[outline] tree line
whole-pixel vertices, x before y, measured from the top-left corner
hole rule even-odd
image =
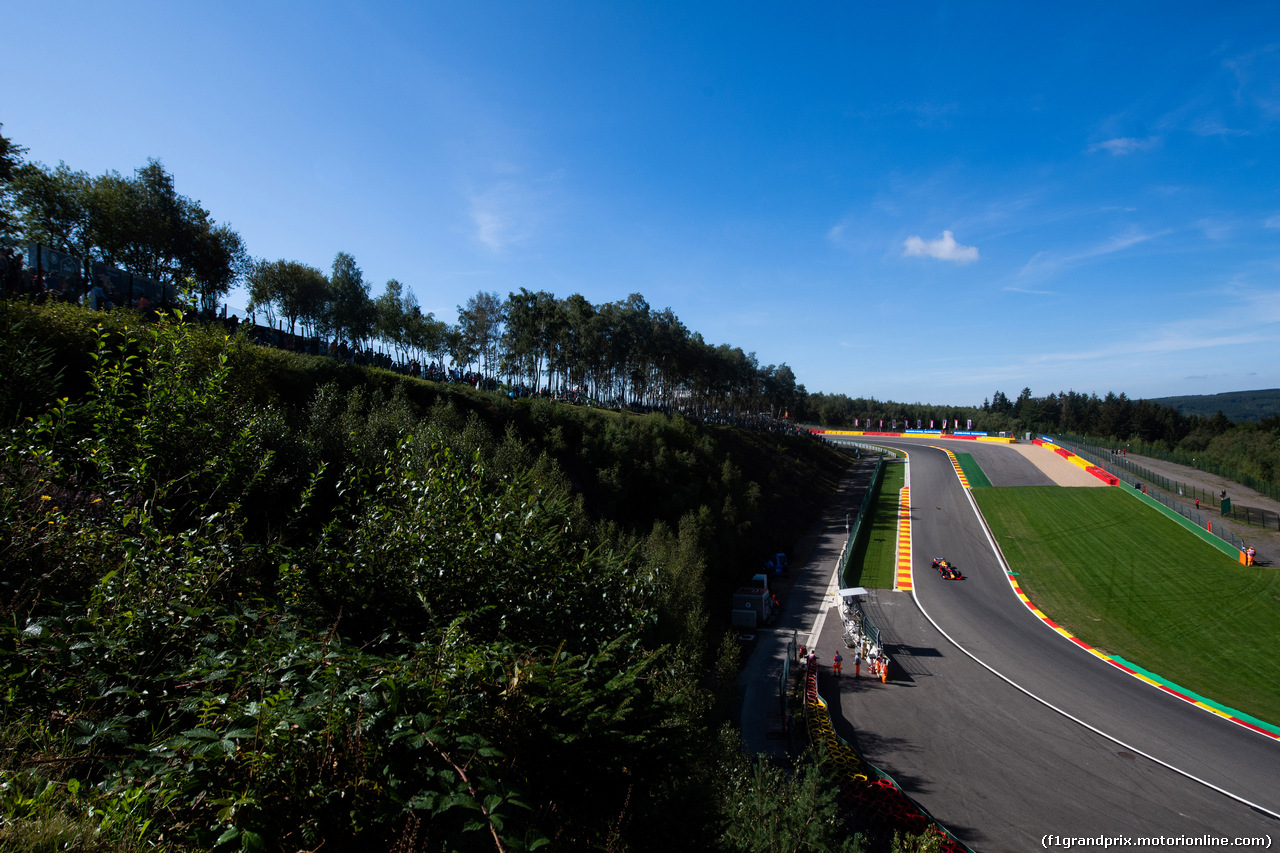
[[[1280,414],[1271,414],[1255,422],[1234,423],[1220,411],[1211,416],[1181,413],[1178,409],[1152,400],[1132,399],[1124,393],[1088,394],[1070,390],[1035,397],[1027,386],[1013,399],[999,389],[980,406],[968,407],[908,404],[842,395],[808,394],[797,404],[796,415],[802,420],[818,422],[829,428],[850,428],[897,424],[898,428],[947,424],[951,428],[958,420],[962,428],[972,421],[975,430],[1020,436],[1026,432],[1083,437],[1113,448],[1126,446],[1132,451],[1211,471],[1259,489],[1280,484]]]
[[[330,337],[361,346],[383,345],[401,360],[431,361],[479,371],[534,392],[572,390],[600,400],[677,410],[703,417],[766,413],[835,428],[874,424],[969,426],[989,432],[1055,432],[1145,443],[1155,451],[1205,453],[1216,438],[1237,428],[1220,412],[1212,417],[1184,415],[1173,407],[1109,392],[1104,396],[1068,391],[1037,397],[1026,387],[1013,400],[1001,390],[977,407],[912,404],[806,391],[787,364],[761,365],[755,354],[727,344],[713,345],[686,327],[670,308],[656,310],[639,294],[597,306],[578,293],[563,299],[545,291],[479,292],[458,306],[455,324],[422,311],[412,290],[393,278],[376,297],[353,256],[338,251],[328,272],[293,259],[253,260],[230,224],[216,222],[200,203],[176,193],[173,177],[154,159],[128,177],[112,171],[95,178],[60,163],[56,168],[22,160],[25,150],[0,134],[0,237],[6,245],[35,242],[155,278],[192,281],[204,302],[220,300],[238,281],[247,284],[252,311],[306,335]],[[1265,423],[1239,427],[1258,435],[1236,446],[1268,447],[1263,437],[1276,435]],[[1268,476],[1274,465],[1237,459],[1254,476]]]
[[[1176,408],[1147,400],[1133,400],[1123,393],[1108,392],[1105,396],[1068,391],[1037,397],[1025,386],[1014,400],[999,389],[979,406],[944,406],[917,403],[911,404],[817,393],[807,395],[798,408],[799,415],[836,428],[854,428],[856,419],[861,426],[897,423],[898,427],[935,424],[952,428],[958,420],[963,428],[971,421],[976,431],[1018,433],[1027,432],[1064,433],[1166,444],[1172,448],[1185,441],[1203,442],[1236,426],[1220,412],[1211,417],[1181,414]]]
[[[726,344],[712,345],[686,327],[669,307],[655,311],[640,294],[596,306],[578,293],[562,299],[546,291],[509,293],[479,292],[458,306],[457,323],[448,323],[421,309],[412,290],[393,278],[376,297],[353,255],[338,251],[327,273],[302,261],[251,259],[238,233],[228,223],[218,223],[199,202],[177,193],[173,176],[154,158],[129,177],[110,170],[96,178],[61,163],[54,167],[21,159],[25,150],[0,134],[0,225],[6,245],[35,243],[162,281],[191,282],[206,308],[223,299],[235,284],[247,284],[250,312],[305,336],[339,339],[359,348],[381,343],[403,360],[450,362],[459,369],[473,369],[535,391],[573,389],[598,399],[707,414],[787,413],[804,393],[789,365],[761,365],[754,354]]]
[[[125,270],[161,282],[191,281],[204,304],[212,306],[246,275],[252,263],[240,236],[229,224],[217,222],[199,202],[177,192],[173,176],[154,158],[128,176],[111,170],[95,177],[60,162],[56,167],[21,160],[25,150],[0,134],[0,240],[5,246],[38,243],[53,250]]]
[[[252,309],[266,312],[269,324],[282,317],[291,333],[299,327],[306,336],[334,337],[363,345],[377,339],[402,359],[432,360],[478,371],[535,392],[575,390],[606,401],[675,409],[699,415],[761,413],[784,417],[806,393],[787,364],[760,366],[755,354],[727,345],[714,346],[687,328],[670,308],[654,310],[640,293],[623,300],[595,305],[578,293],[562,299],[549,292],[521,289],[503,299],[495,292],[479,292],[458,307],[458,321],[452,325],[421,311],[414,294],[396,280],[388,281],[382,294],[373,299],[352,256],[339,252],[329,275],[299,262],[283,260],[256,264],[249,276]]]

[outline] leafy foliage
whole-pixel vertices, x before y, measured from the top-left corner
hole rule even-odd
[[[55,169],[36,163],[23,163],[13,171],[14,206],[21,221],[24,239],[165,282],[192,279],[207,309],[249,270],[249,258],[239,234],[224,223],[217,223],[199,202],[177,193],[172,175],[154,158],[128,178],[112,170],[95,178],[60,163]]]
[[[0,582],[0,680],[8,748],[0,766],[1,846],[32,850],[51,837],[80,849],[500,849],[642,847],[652,838],[713,837],[687,780],[709,778],[705,743],[713,701],[700,683],[705,631],[704,580],[721,517],[749,530],[764,512],[759,488],[714,443],[678,422],[567,410],[564,418],[526,403],[486,409],[480,396],[439,397],[429,386],[312,368],[171,318],[150,324],[60,307],[37,311],[8,306],[4,315],[29,353],[46,352],[38,377],[76,361],[52,344],[87,350],[88,383],[18,413],[0,464],[0,551],[9,570]],[[633,476],[690,475],[713,490],[716,507],[696,509],[699,488],[658,501],[676,522],[645,528],[641,497],[623,489],[601,512],[587,513],[555,458],[586,472],[608,453],[653,454],[616,468],[613,490]],[[295,375],[309,376],[309,404],[292,409],[273,387],[299,393]],[[253,374],[267,369],[285,371],[273,381]]]
[[[289,324],[290,334],[300,320],[306,328],[314,328],[323,316],[328,295],[328,280],[319,270],[299,262],[279,260],[274,262],[260,261],[254,264],[247,277],[250,297],[249,313],[261,308],[267,313],[268,325],[274,325],[274,310],[278,309]]]
[[[849,830],[835,805],[838,786],[813,754],[802,756],[793,768],[777,767],[761,757],[747,758],[739,750],[725,749],[721,770],[725,783],[720,792],[720,849],[758,853],[780,851],[858,851],[863,849],[861,839]],[[733,736],[726,731],[720,734],[723,741]]]

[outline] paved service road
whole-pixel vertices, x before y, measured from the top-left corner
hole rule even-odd
[[[1163,693],[1080,650],[1035,618],[1013,593],[979,519],[944,452],[924,445],[945,442],[876,438],[910,452],[915,600],[907,593],[877,591],[866,604],[869,615],[880,627],[897,667],[889,684],[823,675],[822,686],[842,735],[855,741],[868,760],[895,778],[903,789],[977,852],[1040,849],[1042,836],[1265,836],[1280,844],[1280,744]],[[1041,484],[1046,479],[1028,460],[997,444],[965,445],[995,484]],[[963,582],[944,581],[929,567],[933,556],[947,556],[967,575]],[[832,615],[817,645],[832,650],[839,642],[839,620]],[[1212,845],[1186,845],[1181,849],[1223,849]],[[1078,722],[1028,695],[1024,690],[1075,718]]]

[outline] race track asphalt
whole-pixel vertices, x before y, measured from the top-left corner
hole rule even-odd
[[[820,686],[840,733],[857,745],[867,760],[892,776],[910,795],[975,851],[1040,850],[1043,836],[1267,836],[1280,840],[1280,744],[1166,694],[1089,655],[1041,623],[1013,593],[981,521],[944,452],[926,446],[943,442],[876,438],[909,451],[915,594],[875,590],[865,607],[881,630],[896,667],[889,684],[823,674]],[[954,452],[971,452],[995,485],[1040,485],[1048,480],[1030,461],[999,445],[945,443]],[[943,581],[929,565],[933,556],[945,556],[964,571],[965,581]],[[817,645],[830,649],[839,643],[839,620],[833,609]],[[1184,845],[1181,849],[1223,850],[1220,844]]]

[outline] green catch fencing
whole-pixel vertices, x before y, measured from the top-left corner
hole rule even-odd
[[[1147,485],[1144,494],[1186,519],[1194,525],[1207,531],[1239,551],[1245,550],[1247,546],[1244,540],[1220,523],[1214,525],[1212,516],[1206,516],[1197,509],[1180,502],[1187,495],[1176,492],[1180,484],[1157,475],[1139,466],[1117,463],[1109,450],[1078,444],[1064,438],[1054,437],[1055,443],[1090,461],[1141,492]]]
[[[859,445],[864,449],[876,451],[882,454],[878,459],[865,492],[856,518],[851,520],[847,537],[839,558],[839,569],[840,587],[845,588],[851,585],[848,575],[850,562],[869,526],[864,524],[874,503],[878,498],[883,481],[885,468],[884,449],[869,445]],[[860,601],[853,601],[849,608],[849,621],[844,624],[843,638],[848,648],[855,644],[855,634],[868,638],[877,648],[882,645],[880,631],[864,612]]]
[[[885,463],[882,455],[877,461],[855,519],[850,519],[847,537],[839,558],[839,571],[840,583],[842,587],[848,586],[847,570],[858,543],[863,534],[864,522],[874,501],[877,497],[883,480]]]
[[[829,442],[843,446],[853,446],[879,455],[855,519],[850,519],[847,536],[838,560],[840,584],[841,588],[851,586],[848,576],[849,564],[864,533],[864,523],[874,502],[877,498],[883,481],[886,455],[897,457],[895,452],[886,448],[854,440],[826,438]],[[864,613],[860,602],[853,602],[850,617],[856,623],[861,634],[869,638],[877,646],[881,646],[880,631]],[[847,646],[851,641],[849,625],[845,625],[844,636]]]
[[[1199,457],[1192,457],[1180,452],[1172,452],[1143,444],[1140,451],[1143,455],[1202,471],[1242,485],[1274,500],[1280,500],[1280,485],[1256,477],[1229,466],[1217,464]],[[1127,442],[1108,442],[1067,434],[1064,439],[1086,448],[1094,448],[1097,455],[1110,456],[1112,450],[1119,450],[1127,446]],[[1200,497],[1202,502],[1208,502],[1217,509],[1219,494],[1200,489],[1198,494],[1189,494],[1190,498]],[[1130,462],[1122,455],[1118,455],[1118,461],[1122,464],[1133,464],[1136,469],[1142,467]]]

